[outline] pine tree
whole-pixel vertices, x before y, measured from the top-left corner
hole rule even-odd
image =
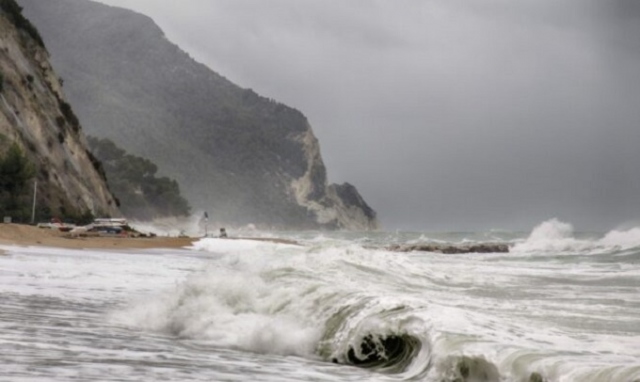
[[[35,169],[18,145],[14,143],[0,160],[0,211],[5,216],[11,216],[19,220],[28,218],[29,205],[28,183],[35,175]]]

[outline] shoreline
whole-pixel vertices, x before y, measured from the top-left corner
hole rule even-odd
[[[4,245],[27,246],[36,246],[69,249],[140,249],[181,248],[188,247],[201,238],[185,237],[164,237],[160,236],[152,237],[126,237],[114,235],[112,236],[87,236],[73,237],[67,233],[53,229],[39,228],[34,226],[17,224],[10,224],[4,223],[0,225],[0,244]]]
[[[39,228],[35,226],[9,223],[0,223],[0,245],[21,246],[32,246],[73,249],[185,249],[204,237],[173,237],[165,236],[143,237],[128,237],[116,235],[94,236],[72,236],[67,232],[62,232],[55,229]],[[301,245],[295,241],[275,238],[252,238],[230,237],[222,240],[247,240],[268,242],[280,244]]]

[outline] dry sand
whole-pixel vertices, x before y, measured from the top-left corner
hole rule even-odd
[[[45,229],[27,225],[9,224],[0,224],[0,244],[10,245],[31,246],[40,246],[75,249],[93,249],[97,248],[104,249],[135,249],[158,248],[180,248],[188,246],[200,238],[176,237],[159,237],[141,238],[125,237],[117,235],[109,236],[72,237],[70,234],[51,229]]]
[[[117,235],[96,236],[98,235],[76,237],[58,230],[41,228],[27,225],[11,224],[0,224],[0,244],[26,246],[39,246],[74,249],[139,249],[162,248],[182,248],[187,247],[201,238],[185,237],[129,237]],[[264,241],[283,244],[300,245],[299,243],[290,240],[274,238],[248,238],[232,237],[227,240],[241,239],[245,240]]]

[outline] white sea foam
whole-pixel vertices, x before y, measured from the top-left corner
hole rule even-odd
[[[640,247],[640,227],[622,231],[614,230],[606,234],[599,242],[600,244],[612,247],[619,247],[622,249],[629,249],[633,248]]]
[[[273,253],[277,251],[283,251],[287,249],[294,249],[298,246],[287,244],[277,243],[266,241],[235,239],[204,238],[195,242],[190,248],[197,250],[210,252],[220,254],[242,254],[247,255],[254,254]]]
[[[604,253],[615,251],[640,247],[640,228],[635,228],[624,231],[615,230],[611,231],[601,238],[589,238],[579,239],[575,237],[573,225],[555,219],[551,219],[542,223],[533,229],[533,230],[526,240],[515,245],[513,251],[517,253],[530,253],[535,252],[544,253],[581,254]]]
[[[112,370],[140,361],[129,380],[301,380],[312,374],[314,380],[414,380],[441,381],[460,372],[455,370],[460,359],[480,360],[499,371],[502,381],[525,382],[534,371],[551,381],[589,382],[630,381],[640,378],[640,321],[640,270],[633,249],[620,258],[563,256],[558,262],[555,255],[603,252],[637,246],[638,229],[611,232],[601,237],[577,238],[570,225],[554,220],[536,227],[514,255],[496,254],[457,256],[429,253],[396,253],[369,249],[347,240],[337,232],[299,246],[244,240],[202,239],[190,250],[160,250],[123,253],[100,251],[77,251],[43,248],[2,247],[8,255],[0,257],[0,345],[12,350],[0,355],[0,365],[21,380],[69,379],[87,375],[97,380],[108,380]],[[421,350],[399,375],[373,374],[329,364],[334,359],[346,363],[350,349],[358,349],[366,337],[405,336],[407,345],[419,341]],[[62,364],[81,362],[78,366],[38,371],[28,366],[43,355]],[[555,254],[551,261],[535,256],[538,252]],[[37,329],[31,335],[24,325]]]
[[[260,353],[287,355],[312,356],[319,335],[316,330],[306,322],[304,315],[298,315],[293,312],[274,312],[283,302],[286,291],[270,291],[268,286],[260,277],[250,274],[210,269],[204,272],[191,276],[174,290],[151,301],[140,301],[132,308],[114,315],[114,319],[119,323],[154,331],[160,331],[182,338],[188,338],[208,343],[212,346],[250,351]]]
[[[574,230],[571,224],[562,222],[557,219],[552,219],[542,223],[535,227],[527,239],[522,243],[517,244],[514,248],[514,252],[571,252],[588,250],[595,246],[593,242],[582,240],[578,240],[574,238]]]
[[[286,308],[300,291],[296,286],[273,283],[268,272],[274,267],[268,261],[275,252],[281,253],[294,246],[267,242],[205,238],[195,243],[193,249],[214,253],[213,263],[202,271],[193,274],[173,289],[152,299],[145,298],[132,305],[130,309],[113,314],[114,321],[125,325],[163,332],[182,338],[189,338],[205,342],[213,346],[262,353],[312,357],[319,337],[318,328],[309,320],[304,311]]]

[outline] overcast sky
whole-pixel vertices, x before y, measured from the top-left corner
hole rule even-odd
[[[640,224],[640,0],[181,0],[101,0],[101,2],[133,9],[152,17],[172,40],[197,59],[234,82],[301,110],[309,119],[319,140],[331,182],[352,182],[379,215],[385,228],[427,230],[528,229],[545,220],[556,217],[582,230],[603,230]]]

